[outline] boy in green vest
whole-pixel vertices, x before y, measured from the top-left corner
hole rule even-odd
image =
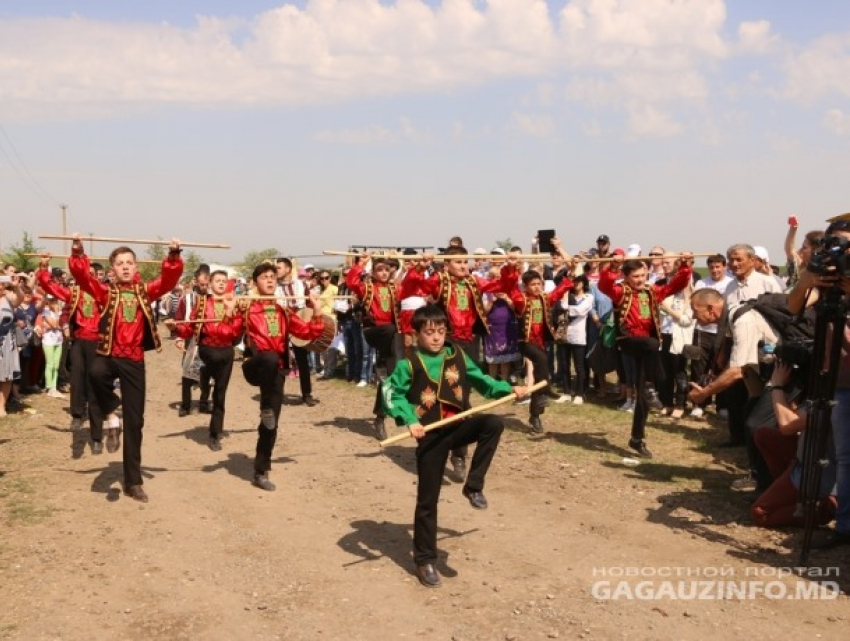
[[[417,578],[425,587],[439,587],[442,581],[435,565],[437,558],[437,509],[445,466],[451,449],[476,443],[476,448],[462,493],[475,509],[486,509],[488,504],[483,492],[485,477],[498,445],[504,426],[502,417],[491,414],[476,414],[456,423],[425,433],[423,426],[452,416],[470,408],[469,393],[472,387],[486,398],[499,398],[515,392],[519,398],[526,395],[526,387],[512,387],[509,383],[488,377],[460,348],[446,342],[447,318],[445,311],[437,305],[430,304],[415,310],[412,322],[417,341],[417,349],[410,357],[399,362],[392,374],[382,385],[382,396],[385,412],[400,426],[406,426],[419,443],[416,451],[418,484],[413,543]]]

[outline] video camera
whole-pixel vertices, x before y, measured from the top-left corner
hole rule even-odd
[[[827,274],[841,276],[850,276],[850,254],[846,253],[850,245],[850,239],[841,236],[830,234],[822,238],[817,249],[813,254],[807,266],[808,271],[817,274],[823,275]]]

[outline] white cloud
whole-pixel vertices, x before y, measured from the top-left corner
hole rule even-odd
[[[371,125],[363,128],[346,128],[335,130],[324,130],[316,133],[314,137],[317,141],[327,143],[355,144],[364,145],[391,142],[394,137],[391,131],[387,128],[376,125]]]
[[[729,55],[721,34],[726,9],[722,0],[571,0],[557,16],[551,16],[545,0],[445,0],[433,7],[422,0],[309,0],[303,8],[286,4],[248,20],[201,17],[193,28],[179,28],[168,24],[112,23],[75,17],[66,19],[8,19],[0,23],[0,107],[8,115],[106,113],[164,103],[222,106],[318,104],[365,97],[440,90],[502,78],[550,78],[560,73],[582,72],[588,83],[616,84],[608,101],[641,92],[647,101],[698,100],[707,92],[699,67]],[[541,87],[540,100],[547,100],[549,79]]]
[[[804,102],[810,102],[827,95],[835,95],[850,97],[850,33],[828,35],[815,40],[810,46],[791,56],[786,64],[787,80],[786,95]]]
[[[517,113],[512,114],[511,129],[534,137],[551,137],[554,132],[554,124],[551,117],[540,115]]]
[[[761,54],[769,53],[779,42],[779,37],[775,34],[771,33],[771,26],[769,21],[765,20],[751,22],[744,22],[739,25],[738,30],[738,49],[743,52]]]
[[[850,135],[850,114],[846,114],[842,111],[834,108],[829,110],[824,117],[824,123],[827,128],[838,136],[843,136]]]
[[[396,126],[390,127],[374,124],[358,128],[344,128],[333,130],[323,130],[316,133],[313,138],[322,143],[341,144],[371,145],[380,144],[395,143],[403,141],[420,142],[427,140],[427,135],[415,127],[408,117],[400,117]]]
[[[651,137],[668,137],[676,135],[683,131],[683,125],[675,120],[668,114],[650,105],[637,105],[629,109],[629,136],[633,139]]]

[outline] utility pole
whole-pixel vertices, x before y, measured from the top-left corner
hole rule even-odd
[[[62,216],[62,234],[67,236],[67,219],[66,215],[68,206],[65,204],[59,204],[62,211],[61,218]],[[69,248],[67,240],[63,242],[65,254],[69,254]]]

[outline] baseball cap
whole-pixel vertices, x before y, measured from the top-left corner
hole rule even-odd
[[[492,249],[490,253],[493,254],[506,255],[506,254],[505,250],[499,247]]]
[[[404,255],[408,256],[417,254],[416,250],[412,248],[405,248],[402,253]]]
[[[315,269],[313,265],[311,264],[306,264],[303,266],[303,270],[307,271],[308,270]]]
[[[640,245],[636,244],[630,244],[626,250],[626,256],[629,257],[639,256],[641,253],[641,249]]]
[[[753,247],[756,257],[757,257],[764,262],[769,264],[769,256],[768,252],[766,248],[762,246],[755,246]]]
[[[621,248],[617,248],[613,250],[612,255],[623,256],[624,258],[625,254],[625,253],[623,249]]]
[[[53,267],[51,271],[51,274],[53,278],[58,278],[63,276],[64,272],[61,268],[57,267]]]
[[[473,252],[473,254],[480,254],[485,255],[488,253],[484,248],[480,247],[477,247]]]
[[[609,243],[610,241],[609,236],[605,234],[600,234],[602,235],[599,235],[596,241],[598,243]]]

